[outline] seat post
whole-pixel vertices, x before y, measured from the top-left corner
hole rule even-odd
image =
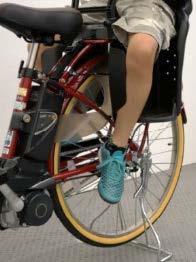
[[[71,4],[72,8],[76,8],[76,10],[79,6],[79,0],[72,0],[72,6]]]
[[[25,67],[30,69],[34,69],[34,67],[37,56],[39,48],[39,45],[41,44],[37,43],[32,43],[30,47],[30,49],[26,63]]]

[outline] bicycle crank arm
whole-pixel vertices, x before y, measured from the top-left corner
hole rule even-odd
[[[16,212],[21,212],[24,207],[24,202],[21,198],[17,196],[15,192],[6,184],[2,184],[1,186],[0,184],[0,191],[4,197],[5,197],[9,204],[11,208],[12,209]]]

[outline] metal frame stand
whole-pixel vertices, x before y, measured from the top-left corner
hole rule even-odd
[[[170,252],[161,248],[161,242],[158,234],[150,220],[147,216],[144,204],[145,195],[147,191],[148,185],[148,180],[150,173],[150,168],[152,164],[151,156],[150,153],[145,153],[142,159],[141,166],[141,184],[139,188],[137,190],[134,196],[135,198],[139,199],[140,206],[142,215],[145,232],[145,243],[143,243],[136,241],[135,240],[130,242],[131,245],[147,250],[157,253],[157,260],[158,262],[162,262],[170,260],[172,258],[173,254]],[[147,230],[148,228],[151,229],[157,244],[157,246],[150,245],[148,237]]]

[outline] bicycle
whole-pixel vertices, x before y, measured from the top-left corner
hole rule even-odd
[[[146,190],[144,202],[148,217],[153,224],[161,216],[172,197],[179,178],[183,158],[184,140],[183,126],[186,122],[186,113],[181,99],[182,81],[182,72],[185,42],[188,31],[188,18],[192,9],[192,4],[190,0],[183,4],[176,14],[177,20],[176,24],[177,34],[168,50],[162,51],[154,67],[154,75],[152,90],[147,103],[135,129],[130,136],[126,156],[127,163],[126,167],[125,188],[121,203],[114,205],[110,205],[102,200],[97,193],[97,184],[101,173],[96,168],[99,162],[97,155],[98,149],[108,138],[112,132],[115,121],[115,115],[118,109],[125,101],[125,50],[114,36],[111,27],[112,22],[116,20],[115,1],[108,0],[108,7],[79,8],[79,0],[72,0],[72,8],[52,9],[35,9],[12,4],[0,4],[0,24],[32,44],[29,56],[25,65],[21,62],[18,75],[21,80],[12,117],[6,139],[0,164],[0,221],[1,229],[13,228],[23,226],[41,226],[49,220],[54,210],[57,216],[65,227],[76,237],[90,244],[98,246],[116,246],[127,242],[141,235],[145,230],[136,194],[141,188]],[[107,12],[107,20],[102,24],[82,24],[82,13],[92,13],[95,12]],[[43,67],[43,72],[39,72],[34,69],[34,65],[40,42],[48,46],[58,42],[58,46],[45,52],[42,57]],[[54,37],[57,33],[62,37],[57,41]],[[116,91],[120,84],[122,88],[120,93]],[[143,183],[148,179],[148,184]]]

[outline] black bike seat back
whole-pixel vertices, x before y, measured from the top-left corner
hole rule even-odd
[[[179,5],[183,11],[187,13],[187,15],[190,15],[192,12],[193,7],[192,0],[180,0],[180,4]]]
[[[8,29],[16,34],[17,36],[25,38],[35,42],[44,42],[44,37],[54,37],[55,34],[59,34],[63,39],[72,40],[76,37],[82,26],[82,17],[80,12],[75,9],[69,7],[61,8],[32,8],[24,6],[13,4],[0,4],[0,25]]]

